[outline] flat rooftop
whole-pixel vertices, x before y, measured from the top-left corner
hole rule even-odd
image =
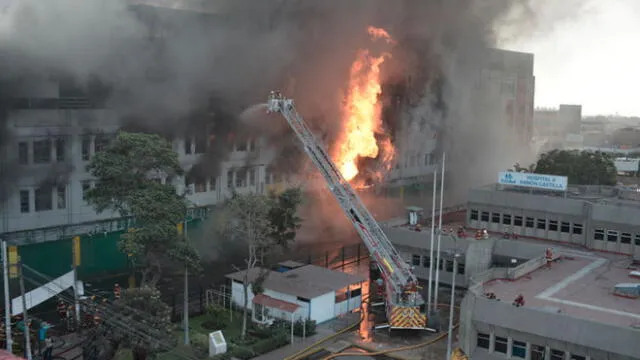
[[[269,270],[263,286],[267,289],[281,293],[311,299],[331,292],[340,290],[348,286],[358,284],[368,280],[364,276],[345,273],[313,265],[305,265],[282,273]],[[226,275],[226,277],[236,281],[243,282],[243,275],[248,271],[245,270],[233,273]],[[249,282],[253,282],[259,275],[262,269],[260,268],[254,268],[249,271],[247,277]]]
[[[524,296],[525,306],[538,308],[571,316],[624,327],[640,326],[640,299],[634,299],[619,297],[612,294],[613,287],[620,283],[640,283],[637,279],[629,278],[629,270],[630,258],[621,256],[586,253],[570,253],[552,264],[551,268],[541,268],[515,281],[495,280],[484,284],[484,293],[493,292],[500,301],[511,303],[519,293]]]

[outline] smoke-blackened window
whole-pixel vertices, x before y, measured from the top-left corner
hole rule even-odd
[[[227,170],[227,188],[231,189],[234,188],[234,179],[235,173],[233,170],[229,170],[228,172]]]
[[[191,138],[187,137],[184,141],[184,150],[185,154],[192,154],[192,147],[193,143]]]
[[[241,169],[236,172],[235,185],[238,188],[243,188],[247,186],[247,169],[242,168],[244,169]]]
[[[104,150],[109,144],[110,140],[108,136],[101,134],[95,136],[95,153],[100,152]]]
[[[64,138],[57,138],[55,142],[56,160],[58,162],[64,162],[66,157],[66,142]]]
[[[241,152],[247,151],[247,142],[243,140],[239,140],[236,144],[236,151]]]
[[[50,139],[45,139],[43,140],[38,140],[33,142],[34,163],[38,164],[51,162],[51,154],[52,144]]]
[[[65,209],[66,207],[66,186],[58,186],[57,189],[57,208],[60,209]]]
[[[217,187],[217,177],[213,176],[209,178],[209,191],[215,191]]]
[[[18,159],[20,164],[23,165],[27,165],[29,162],[29,143],[27,142],[19,142],[18,147]]]
[[[28,190],[20,190],[20,207],[21,213],[29,213],[30,211],[30,191]]]
[[[52,210],[53,206],[52,207],[53,200],[52,191],[52,187],[48,186],[46,187],[39,188],[35,190],[35,210],[36,212]]]
[[[88,136],[83,136],[82,141],[82,161],[86,161],[90,160],[91,156],[91,147],[92,141],[91,137],[87,135]]]
[[[205,135],[197,135],[195,139],[195,146],[194,153],[197,154],[201,154],[206,152],[208,143],[207,138]]]

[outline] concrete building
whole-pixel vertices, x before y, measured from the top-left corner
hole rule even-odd
[[[626,360],[638,359],[640,352],[640,343],[636,340],[640,334],[640,308],[634,299],[617,297],[611,292],[616,284],[629,281],[629,257],[599,254],[560,248],[556,259],[549,268],[541,264],[513,277],[508,277],[508,269],[492,268],[473,277],[461,307],[459,345],[471,359],[582,360],[595,360],[599,359]],[[517,295],[523,295],[525,306],[517,307],[512,304]],[[495,294],[495,300],[488,297],[489,293]]]
[[[468,200],[468,225],[473,228],[486,228],[491,231],[502,232],[507,230],[523,236],[539,238],[581,246],[588,249],[600,250],[628,255],[640,260],[640,198],[637,191],[622,188],[591,186],[570,187],[567,192],[554,192],[508,187],[497,185],[489,185],[470,190]]]
[[[254,315],[254,321],[261,322],[266,322],[272,319],[294,320],[305,319],[321,323],[360,308],[363,291],[368,291],[367,279],[362,276],[349,274],[313,265],[306,265],[289,261],[280,265],[278,271],[263,270],[259,268],[232,273],[226,276],[231,282],[232,301],[239,307],[244,307],[244,301],[243,280],[246,274],[248,282],[254,281],[263,271],[269,271],[264,284],[264,292],[254,296],[250,285],[248,291],[248,303]]]

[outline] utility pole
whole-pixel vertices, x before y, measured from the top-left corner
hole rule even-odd
[[[12,352],[12,347],[13,339],[12,341],[11,320],[11,303],[9,285],[9,275],[8,277],[9,269],[9,261],[7,251],[7,243],[3,239],[2,244],[2,251],[3,273],[4,288],[5,316],[5,323],[6,345],[6,349],[8,352]]]
[[[445,169],[445,165],[446,153],[443,153],[442,164],[441,176],[440,193],[440,206],[439,223],[439,227],[437,239],[437,255],[436,253],[437,261],[435,284],[434,305],[434,313],[436,310],[438,305],[439,285],[440,262],[441,256],[441,239],[442,227],[443,205],[444,183]]]
[[[78,289],[78,276],[77,269],[79,265],[80,261],[80,237],[76,235],[73,239],[72,249],[73,255],[73,283],[74,307],[75,319],[78,329],[81,329],[80,314],[80,309]]]
[[[185,259],[184,285],[184,307],[183,311],[184,333],[184,343],[188,346],[190,342],[189,335],[189,296],[188,291],[189,293],[188,280],[188,263]],[[185,241],[188,241],[187,218],[184,221],[184,231]]]
[[[20,260],[18,265],[19,269],[19,279],[21,295],[23,311],[23,316],[25,339],[25,349],[27,360],[33,360],[32,356],[31,343],[31,337],[27,307],[26,301],[24,281],[23,268],[21,260]]]
[[[428,289],[428,302],[427,311],[431,308],[432,294],[433,269],[434,263],[433,259],[434,249],[435,223],[435,207],[436,201],[437,179],[437,168],[433,175],[433,184],[432,207],[432,213],[430,239],[430,255],[429,260],[430,266],[429,266]]]
[[[453,328],[453,324],[455,300],[455,289],[457,270],[459,253],[455,252],[453,258],[453,266],[454,266],[453,270],[450,305],[449,312],[450,310],[449,319],[448,329],[447,352],[447,360],[451,359],[452,347]]]

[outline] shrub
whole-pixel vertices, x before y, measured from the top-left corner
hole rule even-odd
[[[228,352],[231,356],[241,360],[248,360],[252,358],[256,355],[249,347],[243,346],[232,346],[229,350],[229,352]]]
[[[229,315],[227,311],[223,308],[219,306],[209,306],[206,310],[209,319],[203,322],[202,325],[206,330],[225,330],[230,323]]]
[[[189,335],[191,335],[191,342],[192,348],[196,351],[200,353],[208,354],[209,348],[209,340],[207,335],[202,333],[197,332],[193,332]]]
[[[277,349],[286,345],[289,344],[290,339],[285,332],[276,332],[273,337],[266,339],[261,340],[257,342],[253,345],[253,351],[257,355],[264,354]]]
[[[316,322],[314,321],[305,321],[299,320],[294,323],[294,335],[300,337],[304,335],[306,336],[310,336],[315,335],[316,331]]]

